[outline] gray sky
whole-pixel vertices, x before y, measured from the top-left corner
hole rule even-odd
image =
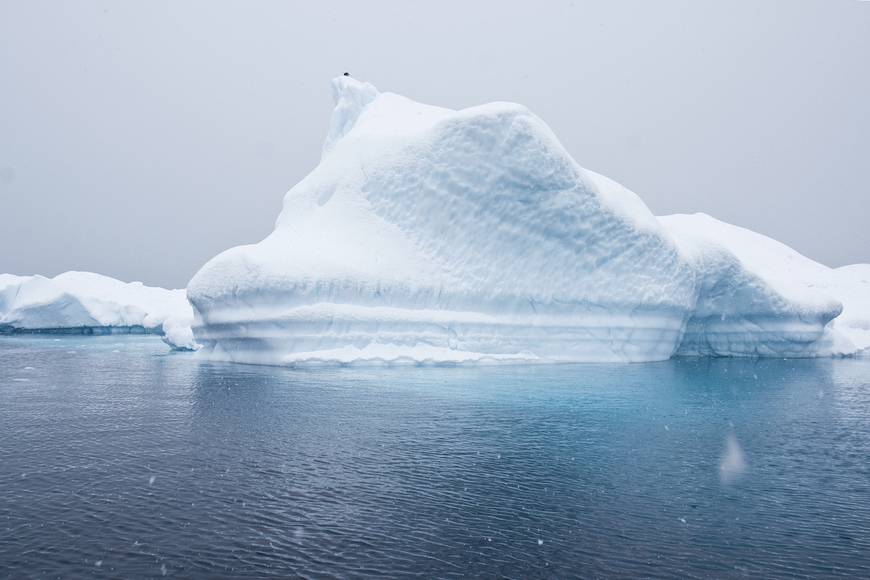
[[[230,246],[258,241],[271,231],[285,192],[317,164],[332,105],[328,80],[344,71],[420,101],[457,108],[499,99],[524,103],[549,123],[579,164],[607,175],[636,191],[656,214],[701,211],[770,235],[831,266],[870,260],[870,3],[846,0],[719,2],[465,2],[117,2],[0,0],[0,272],[56,274],[69,269],[91,270],[129,280],[180,288],[207,259]]]

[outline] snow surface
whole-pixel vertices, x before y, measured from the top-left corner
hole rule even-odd
[[[110,277],[92,273],[70,271],[51,278],[40,276],[18,276],[0,273],[0,329],[7,331],[77,331],[90,333],[147,331],[164,334],[164,339],[177,349],[192,349],[196,346],[189,326],[194,316],[184,290],[170,290],[145,286],[139,282],[125,283]]]
[[[345,76],[333,80],[335,106],[320,165],[287,193],[274,232],[257,244],[231,248],[211,260],[192,278],[187,291],[195,311],[194,333],[208,356],[227,360],[265,364],[525,362],[663,360],[675,354],[745,356],[813,356],[850,353],[868,343],[867,265],[831,270],[766,237],[699,215],[654,217],[638,196],[612,180],[578,166],[546,125],[522,105],[497,102],[458,111],[425,105]]]

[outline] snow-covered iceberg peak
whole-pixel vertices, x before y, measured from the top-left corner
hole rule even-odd
[[[258,244],[233,248],[212,259],[192,280],[187,290],[198,317],[195,327],[196,338],[220,356],[240,361],[282,363],[317,360],[455,361],[459,360],[632,361],[667,359],[675,350],[696,295],[694,272],[641,200],[623,187],[576,165],[546,124],[520,104],[494,103],[457,111],[424,105],[345,77],[334,80],[337,101],[325,154],[319,166],[287,193],[275,231]]]
[[[375,100],[380,93],[372,84],[359,81],[349,76],[340,76],[332,80],[332,90],[335,106],[330,123],[329,132],[324,147],[324,153],[328,152],[336,141],[345,135],[354,125],[365,107]]]

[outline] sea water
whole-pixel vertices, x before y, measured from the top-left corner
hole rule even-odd
[[[596,365],[288,369],[207,362],[191,354],[171,354],[156,337],[0,337],[0,577],[405,577],[496,576],[519,577],[870,577],[870,359],[679,359],[652,364]]]

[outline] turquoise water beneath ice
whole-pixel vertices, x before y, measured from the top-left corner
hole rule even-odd
[[[870,359],[776,360],[681,359],[655,364],[453,368],[328,368],[301,370],[209,363],[190,355],[169,354],[157,337],[0,337],[0,577],[411,577],[796,577],[870,577]]]

